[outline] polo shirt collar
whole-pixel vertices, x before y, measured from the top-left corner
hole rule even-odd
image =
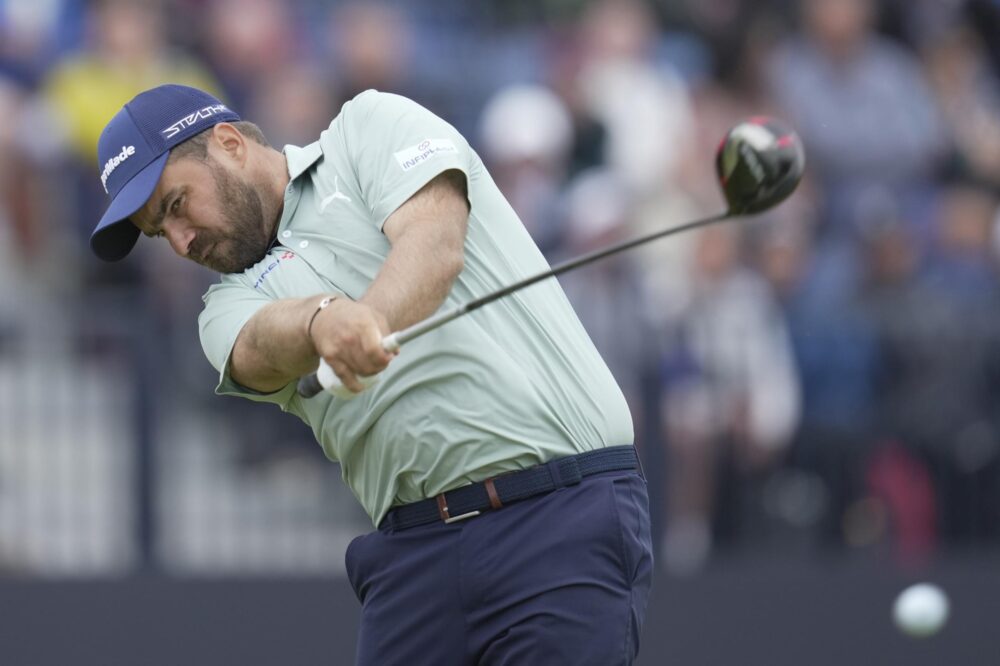
[[[283,148],[283,152],[286,158],[290,180],[294,181],[313,165],[323,154],[318,141],[302,147],[287,145]]]

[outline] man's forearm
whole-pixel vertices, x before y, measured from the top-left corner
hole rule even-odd
[[[275,301],[262,308],[248,321],[239,334],[230,359],[230,374],[235,381],[243,386],[264,392],[278,390],[294,379],[314,370],[318,362],[314,346],[307,334],[308,323],[323,297],[318,295],[302,299],[288,299]]]

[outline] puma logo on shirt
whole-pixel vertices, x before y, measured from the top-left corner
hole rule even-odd
[[[325,212],[326,208],[335,201],[339,200],[343,200],[350,203],[352,200],[341,192],[339,188],[339,176],[335,176],[335,189],[334,193],[323,198],[320,204],[320,213]]]

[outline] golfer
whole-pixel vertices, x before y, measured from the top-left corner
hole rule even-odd
[[[348,577],[362,605],[357,663],[376,666],[485,664],[596,665],[631,664],[637,653],[652,571],[647,491],[634,448],[632,422],[621,392],[554,279],[524,290],[411,342],[396,356],[381,348],[382,336],[547,268],[547,264],[470,145],[452,126],[406,98],[369,90],[348,101],[314,144],[271,148],[259,129],[209,94],[187,87],[167,84],[139,94],[109,121],[98,143],[100,178],[112,202],[90,238],[93,251],[105,261],[124,258],[141,235],[165,239],[177,254],[223,274],[206,294],[199,322],[203,350],[220,375],[217,392],[275,404],[309,424],[328,458],[340,462],[345,480],[378,529],[351,542],[346,555]],[[322,356],[350,391],[304,399],[295,392],[296,379],[315,370]],[[358,378],[378,373],[380,380],[367,387]]]

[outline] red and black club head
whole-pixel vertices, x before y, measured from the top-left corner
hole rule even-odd
[[[731,128],[720,144],[716,157],[716,171],[731,214],[752,214],[771,208],[785,199],[794,191],[802,177],[805,163],[805,154],[800,138],[790,127],[773,118],[760,116],[751,118]]]

